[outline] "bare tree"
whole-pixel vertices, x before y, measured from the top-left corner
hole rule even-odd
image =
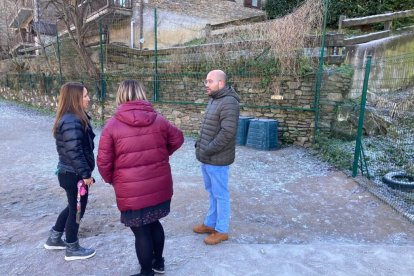
[[[11,12],[11,2],[7,0],[5,0],[0,3],[0,59],[3,59],[9,57],[10,44],[11,36],[10,31],[8,27],[8,16]]]
[[[12,28],[9,27],[9,19],[10,14],[14,14],[17,7],[15,1],[5,0],[0,1],[0,53],[1,59],[7,59],[11,62],[8,68],[9,72],[21,72],[27,70],[28,64],[26,60],[12,51],[15,42],[15,38],[16,34],[14,33]]]
[[[85,42],[91,27],[86,23],[89,8],[91,3],[94,0],[46,0],[47,5],[53,5],[57,13],[58,18],[64,23],[67,32],[77,53],[78,53],[85,66],[88,76],[98,82],[100,75],[99,69],[95,65],[88,52]]]

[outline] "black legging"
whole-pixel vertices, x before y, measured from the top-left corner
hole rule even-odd
[[[61,232],[65,231],[66,242],[71,243],[78,241],[78,236],[79,224],[76,223],[77,187],[77,183],[81,178],[74,173],[66,172],[59,172],[58,177],[60,185],[66,191],[68,202],[68,204],[66,208],[62,210],[58,217],[54,227],[55,231]],[[81,219],[85,212],[86,207],[88,199],[88,192],[83,196],[81,196]],[[86,186],[87,192],[88,190],[88,186]]]
[[[135,237],[135,246],[136,252],[141,269],[141,273],[147,273],[151,272],[152,268],[152,263],[153,259],[160,260],[162,257],[164,246],[165,235],[164,234],[164,230],[160,222],[158,220],[150,224],[147,224],[140,227],[130,227]]]

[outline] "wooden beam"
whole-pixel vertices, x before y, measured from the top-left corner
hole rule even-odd
[[[344,39],[345,45],[350,46],[348,45],[352,45],[364,43],[374,40],[380,39],[382,38],[389,37],[391,32],[388,30],[386,31],[382,31],[368,34],[359,36],[351,37],[353,38]]]
[[[412,17],[414,16],[414,10],[407,10],[403,11],[370,16],[362,17],[357,18],[343,19],[340,24],[342,28],[356,26],[367,25],[375,23],[379,23],[383,22],[390,21],[401,18]]]

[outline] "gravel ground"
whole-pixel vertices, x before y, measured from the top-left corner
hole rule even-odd
[[[167,275],[411,275],[414,264],[414,235],[412,223],[356,183],[353,179],[334,169],[302,147],[286,147],[273,151],[259,151],[245,147],[237,147],[236,161],[231,167],[230,187],[232,200],[232,214],[230,240],[216,246],[203,245],[203,235],[194,234],[191,229],[193,225],[202,221],[208,202],[207,194],[204,190],[199,165],[194,156],[194,138],[187,137],[184,145],[171,159],[174,182],[174,194],[171,214],[162,220],[166,235],[165,257]],[[13,103],[0,101],[0,173],[2,180],[0,184],[0,261],[0,275],[126,275],[138,273],[139,267],[134,250],[132,233],[120,223],[112,187],[102,182],[98,172],[93,173],[98,182],[91,188],[89,204],[80,228],[80,240],[82,245],[96,248],[97,255],[89,260],[69,262],[63,261],[64,251],[48,251],[42,248],[49,230],[66,201],[64,191],[59,186],[54,171],[58,160],[51,132],[53,117]],[[96,129],[96,145],[99,140],[100,129]]]

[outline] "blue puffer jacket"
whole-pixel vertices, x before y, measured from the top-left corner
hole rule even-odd
[[[85,132],[80,119],[75,114],[69,113],[64,114],[59,122],[56,132],[56,145],[59,158],[58,171],[66,171],[75,173],[84,179],[90,178],[95,166],[95,160],[93,151],[94,149],[94,144],[93,140],[95,135],[90,124],[88,122],[88,130]]]

